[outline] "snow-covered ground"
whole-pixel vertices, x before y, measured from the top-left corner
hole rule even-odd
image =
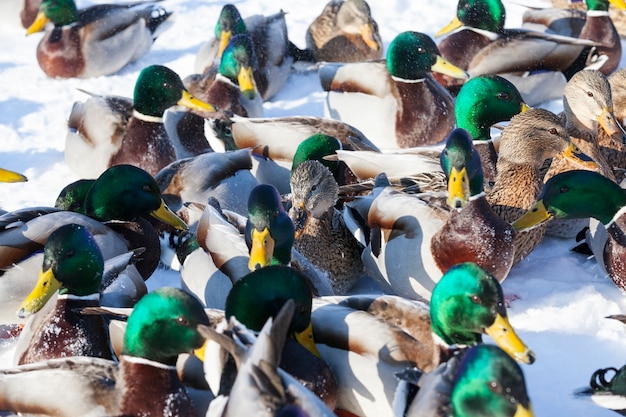
[[[30,182],[0,185],[0,206],[7,210],[31,206],[52,205],[63,186],[77,179],[65,163],[63,156],[67,119],[73,102],[87,98],[78,88],[96,93],[131,96],[136,77],[143,67],[156,63],[168,66],[184,77],[193,71],[195,54],[202,43],[211,36],[217,16],[224,1],[166,0],[162,5],[177,12],[175,25],[157,40],[151,52],[115,75],[86,80],[48,79],[36,64],[35,49],[42,35],[25,36],[17,17],[17,9],[10,6],[18,0],[1,0],[0,6],[0,166],[20,172],[28,176]],[[605,319],[606,315],[626,312],[626,298],[602,272],[593,259],[569,252],[570,242],[547,238],[535,252],[513,269],[504,284],[505,293],[520,296],[509,308],[512,323],[537,356],[536,364],[523,367],[535,413],[539,416],[610,416],[614,414],[573,396],[574,389],[587,385],[592,372],[598,368],[610,366],[621,367],[626,361],[626,327],[617,321]],[[449,22],[456,11],[456,0],[443,0],[435,2],[403,0],[369,1],[386,47],[397,33],[406,30],[416,30],[432,35]],[[266,116],[306,115],[323,116],[323,95],[316,73],[293,74],[284,89],[264,106]],[[268,14],[285,9],[290,38],[297,45],[304,48],[304,37],[307,26],[322,9],[326,1],[296,0],[242,0],[234,2],[244,16],[260,13]],[[507,3],[507,27],[519,26],[524,7]],[[176,281],[175,272],[160,271],[152,286]],[[553,101],[548,108],[558,112],[562,103]],[[91,4],[79,1],[79,7]],[[9,364],[0,359],[0,366]]]

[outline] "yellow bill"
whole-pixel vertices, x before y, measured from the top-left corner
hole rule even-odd
[[[469,74],[465,71],[449,62],[442,57],[438,55],[437,56],[435,64],[431,67],[431,71],[436,72],[453,77],[459,79],[469,79]]]
[[[551,219],[553,215],[547,211],[544,204],[542,200],[539,200],[521,217],[512,223],[512,227],[518,232],[532,229],[546,222]]]
[[[275,242],[271,236],[268,228],[266,228],[262,231],[259,231],[253,228],[252,233],[252,243],[250,251],[250,257],[248,266],[251,271],[261,268],[270,264],[273,254]]]
[[[204,111],[215,112],[216,108],[210,104],[204,102],[194,97],[187,91],[183,89],[183,95],[181,99],[176,104],[195,110]]]
[[[241,93],[246,99],[251,100],[255,99],[255,98],[258,93],[255,81],[253,75],[253,71],[251,66],[245,67],[242,66],[238,74],[238,83]]]
[[[376,41],[374,34],[374,30],[371,24],[366,24],[361,27],[360,33],[363,40],[368,47],[376,52],[379,48],[379,44]]]
[[[55,277],[50,267],[47,271],[40,271],[38,280],[35,287],[21,304],[17,314],[21,318],[25,318],[39,311],[61,286],[61,284]]]
[[[492,337],[499,347],[503,349],[507,354],[517,361],[528,364],[532,364],[535,360],[535,355],[523,342],[518,336],[511,325],[507,317],[497,314],[496,319],[491,326],[485,329],[485,333]]]
[[[179,217],[167,206],[163,200],[161,200],[161,204],[159,208],[151,212],[150,215],[157,219],[162,221],[174,227],[179,230],[188,230],[189,228],[187,224]]]
[[[19,182],[24,182],[28,181],[27,177],[21,174],[11,171],[0,168],[0,182],[12,183]]]
[[[35,33],[43,31],[47,23],[50,21],[46,15],[41,11],[39,11],[34,21],[27,29],[26,34],[27,36],[32,34]]]
[[[450,207],[455,208],[460,208],[466,205],[469,201],[470,196],[469,179],[466,167],[463,167],[459,172],[454,166],[450,173],[448,181],[448,193],[447,202]]]
[[[318,350],[317,350],[313,336],[313,328],[311,322],[308,327],[300,333],[295,333],[295,337],[298,342],[312,353],[319,358],[322,358]]]
[[[451,32],[459,28],[464,26],[464,24],[457,18],[459,17],[455,17],[450,23],[440,30],[433,36],[436,38],[442,36]]]

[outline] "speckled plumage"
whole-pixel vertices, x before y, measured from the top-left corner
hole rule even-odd
[[[542,109],[531,109],[512,118],[510,124],[504,129],[500,142],[496,180],[492,190],[488,193],[487,198],[495,212],[504,220],[508,222],[514,221],[529,209],[535,201],[541,190],[543,180],[540,170],[545,160],[565,151],[570,144],[569,137],[565,128],[558,117],[549,111]],[[541,241],[545,233],[545,226],[522,233],[518,233],[515,239],[515,256],[513,265],[517,264],[531,252]]]
[[[334,207],[338,191],[338,186],[331,172],[318,161],[305,161],[292,172],[291,184],[292,190],[292,207],[290,211],[290,216],[296,226],[296,238],[293,246],[317,267],[330,274],[329,280],[336,294],[345,294],[364,272],[361,254],[363,248],[347,228],[341,212]],[[301,216],[307,217],[304,224],[299,220]]]

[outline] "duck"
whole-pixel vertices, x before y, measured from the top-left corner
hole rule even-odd
[[[149,215],[180,229],[189,227],[165,205],[154,180],[147,172],[130,165],[116,165],[105,172],[89,187],[82,205],[85,214],[52,207],[37,207],[18,210],[0,216],[0,264],[4,272],[2,277],[4,313],[5,307],[12,307],[10,314],[14,317],[17,306],[13,304],[17,299],[21,302],[32,289],[42,263],[42,250],[50,234],[65,224],[75,223],[86,227],[96,240],[105,260],[112,260],[120,254],[126,259],[130,249],[145,248],[139,261],[133,264],[143,280],[147,280],[159,264],[160,242],[153,226],[140,216]],[[110,303],[128,305],[127,291],[140,285],[133,279],[134,285],[128,285],[126,290],[111,295]],[[83,195],[70,185],[61,199],[68,204],[71,199]],[[125,262],[118,259],[113,261],[112,268],[121,268],[116,262]]]
[[[292,299],[287,299],[274,317],[269,317],[259,333],[252,332],[233,317],[228,324],[228,333],[220,333],[209,327],[199,327],[200,331],[209,339],[214,340],[234,357],[239,365],[232,387],[226,395],[221,395],[211,402],[207,415],[237,416],[243,413],[251,413],[255,415],[270,416],[283,413],[299,413],[304,415],[335,416],[331,408],[296,378],[283,369],[286,348],[288,349],[290,323],[295,322],[296,302]]]
[[[119,362],[94,357],[75,357],[61,358],[5,369],[0,374],[0,408],[18,413],[37,413],[58,416],[82,416],[95,414],[108,415],[150,415],[155,416],[178,415],[197,416],[189,397],[176,372],[176,361],[179,354],[190,352],[205,345],[205,339],[198,331],[198,325],[211,325],[200,303],[191,295],[180,289],[169,287],[162,287],[147,294],[138,301],[128,319],[124,336],[123,347]],[[50,386],[67,386],[66,395],[50,394]]]
[[[285,265],[270,265],[252,271],[234,284],[227,297],[224,313],[225,321],[234,318],[248,329],[255,332],[261,332],[267,320],[273,317],[277,319],[281,310],[289,300],[293,300],[296,311],[292,319],[286,322],[286,340],[282,353],[279,357],[279,363],[282,369],[297,379],[306,387],[312,391],[331,409],[335,408],[336,385],[332,371],[320,358],[314,342],[311,323],[311,312],[313,295],[307,278],[297,271]],[[229,392],[228,381],[233,379],[235,375],[224,375],[224,371],[228,373],[227,367],[223,366],[221,378],[216,375],[216,371],[222,367],[206,361],[207,352],[212,350],[210,342],[206,347],[204,369],[212,391],[216,393]]]
[[[75,310],[89,306],[98,306],[104,268],[104,259],[96,241],[85,226],[70,223],[60,227],[50,234],[44,247],[44,258],[36,286],[19,308],[17,316],[24,318],[39,312],[48,302],[52,305],[39,316],[34,316],[21,333],[15,356],[17,365],[37,362],[59,357],[90,356],[113,360],[108,334],[108,327],[102,317],[76,314]],[[56,300],[49,300],[58,293]]]
[[[572,142],[583,152],[592,158],[597,164],[597,170],[611,180],[617,181],[613,168],[604,157],[599,142],[599,131],[603,130],[607,137],[613,137],[614,142],[622,142],[622,130],[614,115],[609,82],[599,70],[584,70],[578,72],[568,81],[563,94],[563,104],[564,110],[562,116]],[[565,238],[574,238],[588,223],[584,218],[574,220],[557,220],[549,224],[546,232],[548,235]],[[554,158],[544,177],[544,182],[558,173],[571,169],[581,169],[580,165],[573,161],[562,158]]]
[[[252,271],[270,265],[293,265],[307,276],[317,294],[327,295],[334,294],[327,277],[293,248],[295,230],[292,222],[282,204],[282,199],[275,187],[267,184],[260,184],[253,189],[248,198],[248,213],[246,217],[221,209],[218,202],[214,200],[205,206],[198,222],[192,228],[192,234],[183,237],[186,244],[177,249],[177,255],[180,260],[182,285],[210,307],[224,309],[226,300],[233,284]]]
[[[496,181],[486,198],[497,215],[508,223],[512,223],[530,208],[539,194],[543,184],[542,167],[547,159],[558,157],[570,159],[581,166],[591,169],[597,169],[597,163],[577,148],[571,141],[566,129],[557,115],[545,109],[533,108],[512,118],[510,124],[502,131],[498,153]],[[513,266],[517,265],[524,258],[542,241],[545,231],[545,227],[528,232],[515,234],[515,252]]]
[[[424,298],[429,299],[434,286],[448,268],[460,262],[475,261],[503,282],[513,264],[514,248],[514,230],[493,211],[483,191],[483,175],[479,156],[467,131],[457,128],[450,133],[446,141],[446,146],[441,153],[441,166],[447,178],[447,196],[443,199],[440,193],[410,195],[396,190],[380,177],[372,193],[365,197],[355,197],[354,201],[345,204],[358,214],[356,221],[362,220],[367,226],[361,226],[361,233],[366,234],[369,229],[369,241],[362,255],[368,273],[384,291],[415,299]],[[391,259],[391,253],[404,259],[401,265]]]
[[[440,417],[450,415],[461,417],[473,417],[481,415],[490,415],[495,417],[530,416],[534,415],[523,371],[519,365],[497,346],[484,344],[473,346],[441,365],[430,374],[420,374],[416,379],[420,389],[413,400],[406,405],[402,415],[409,417],[424,415]],[[402,377],[416,374],[410,370],[403,373]]]
[[[482,334],[489,334],[514,360],[528,364],[534,363],[535,355],[519,338],[508,320],[501,287],[494,277],[473,262],[457,264],[444,273],[433,291],[430,303],[388,294],[358,294],[340,297],[322,297],[314,299],[312,316],[313,336],[321,356],[333,369],[339,386],[336,408],[360,416],[393,415],[392,406],[395,391],[399,381],[395,374],[411,367],[416,367],[425,373],[433,372],[439,364],[451,359],[457,351],[483,342]]]
[[[254,81],[263,100],[268,101],[277,94],[287,81],[294,59],[290,45],[284,10],[268,16],[260,15],[249,16],[244,20],[235,4],[225,4],[222,9],[214,29],[215,37],[202,44],[196,56],[194,67],[195,73],[203,76],[203,79],[211,79],[219,67],[220,61],[231,38],[240,34],[249,35],[258,64],[253,70]]]
[[[386,62],[372,62],[337,64],[328,64],[320,67],[319,74],[322,87],[327,93],[325,104],[325,115],[345,122],[359,129],[381,149],[397,149],[438,143],[442,141],[454,125],[454,101],[451,95],[433,79],[431,72],[443,72],[453,77],[465,80],[469,77],[464,71],[444,60],[440,55],[436,45],[428,35],[419,32],[405,31],[396,36],[389,46]]]
[[[194,203],[206,204],[210,197],[216,198],[219,202],[221,208],[235,212],[243,216],[247,214],[247,205],[248,197],[253,188],[257,186],[258,182],[251,172],[253,165],[251,148],[224,152],[207,152],[191,157],[179,159],[162,168],[155,176],[156,181],[166,204],[176,212],[181,212],[187,203]]]
[[[626,290],[626,276],[623,266],[624,254],[626,250],[622,242],[621,236],[623,232],[624,222],[621,209],[626,205],[626,192],[614,182],[599,173],[585,170],[572,170],[557,174],[545,183],[540,193],[531,207],[513,223],[513,227],[521,231],[538,227],[552,219],[587,218],[592,217],[597,222],[590,222],[590,229],[585,233],[585,238],[600,268],[622,291]]]
[[[474,146],[479,153],[485,182],[485,190],[489,190],[495,181],[498,143],[500,137],[491,135],[491,127],[497,123],[508,121],[513,116],[530,108],[514,85],[506,79],[498,75],[484,75],[471,78],[461,88],[456,98],[454,107],[456,127],[466,130],[474,140]],[[337,158],[346,164],[360,182],[372,178],[384,171],[388,178],[406,178],[417,181],[416,176],[427,175],[428,184],[418,182],[421,191],[445,191],[446,181],[439,163],[440,149],[428,147],[418,147],[395,151],[377,152],[336,150]]]
[[[558,8],[538,9],[532,9],[525,11],[522,18],[524,27],[539,27],[543,26],[550,32],[583,39],[588,39],[598,42],[597,53],[606,56],[607,60],[599,69],[604,75],[608,76],[618,68],[621,57],[621,43],[620,38],[609,12],[609,5],[612,4],[617,10],[626,11],[626,3],[622,0],[585,0],[585,4],[587,9],[586,13],[578,9],[562,9]],[[570,25],[568,13],[571,13],[572,24]]]
[[[565,83],[575,72],[594,63],[600,65],[605,62],[589,51],[598,44],[591,40],[568,37],[524,29],[505,29],[505,8],[500,0],[460,0],[457,6],[457,16],[445,27],[435,34],[435,38],[442,36],[462,27],[460,31],[451,34],[438,44],[443,57],[459,67],[467,71],[470,77],[485,74],[494,74],[505,75],[520,91],[526,102],[532,105],[560,97]],[[438,77],[440,82],[454,91],[458,91],[459,82],[443,77]],[[545,69],[549,72],[527,73]],[[477,10],[488,10],[487,14]],[[506,59],[499,58],[506,55]]]
[[[73,0],[54,1],[50,0],[42,0],[36,19],[27,29],[27,35],[43,31],[49,21],[54,24],[54,28],[46,31],[37,48],[37,60],[44,73],[50,77],[67,78],[91,78],[115,73],[130,63],[147,54],[156,38],[170,26],[172,13],[166,10],[156,2],[139,2],[124,4],[101,4],[78,10]]]
[[[185,84],[187,89],[194,95],[204,101],[209,102],[222,111],[228,111],[246,117],[263,117],[263,100],[256,83],[254,73],[258,71],[258,61],[251,38],[246,34],[238,34],[231,37],[221,56],[219,65],[216,72],[200,76],[187,77]]]
[[[291,172],[291,207],[288,213],[295,227],[294,248],[320,270],[325,271],[329,274],[330,283],[335,294],[346,294],[363,275],[365,271],[361,257],[363,247],[355,238],[347,227],[341,211],[335,208],[335,204],[338,197],[338,185],[331,171],[317,159],[302,161]]]
[[[167,67],[159,65],[151,65],[141,70],[135,84],[133,100],[124,97],[91,95],[85,102],[75,102],[69,115],[68,130],[65,143],[64,158],[73,173],[82,179],[96,178],[112,165],[121,164],[132,164],[144,169],[153,176],[163,167],[177,159],[176,151],[169,139],[163,123],[163,113],[170,107],[180,105],[204,111],[215,111],[214,107],[191,96],[184,87],[178,74]]]
[[[308,27],[305,35],[306,43],[306,49],[312,54],[315,61],[334,62],[358,62],[381,59],[383,55],[383,45],[376,21],[372,16],[370,8],[367,2],[363,0],[330,0],[322,11]]]

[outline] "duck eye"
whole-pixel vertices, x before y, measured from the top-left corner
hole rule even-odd
[[[509,94],[506,92],[500,92],[497,94],[497,98],[501,100],[505,100],[509,99]]]
[[[481,298],[477,295],[472,295],[470,298],[473,303],[477,304],[481,304],[482,302]]]
[[[549,133],[553,135],[556,135],[557,133],[557,129],[555,128],[551,128],[550,130],[549,128]]]
[[[559,190],[560,193],[567,193],[569,191],[569,187],[565,186],[562,186]]]
[[[493,392],[493,393],[500,394],[502,393],[502,386],[496,381],[489,381],[487,385],[488,385],[489,390]]]
[[[150,186],[147,184],[142,186],[142,190],[146,192],[150,192],[151,190]]]
[[[182,316],[180,316],[176,318],[176,323],[179,325],[184,326],[188,326],[189,324],[189,322],[187,318]]]
[[[592,97],[594,96],[593,92],[589,91],[588,90],[587,95],[588,97]]]
[[[74,257],[75,253],[75,251],[74,249],[70,249],[65,253],[64,258],[67,259]]]

